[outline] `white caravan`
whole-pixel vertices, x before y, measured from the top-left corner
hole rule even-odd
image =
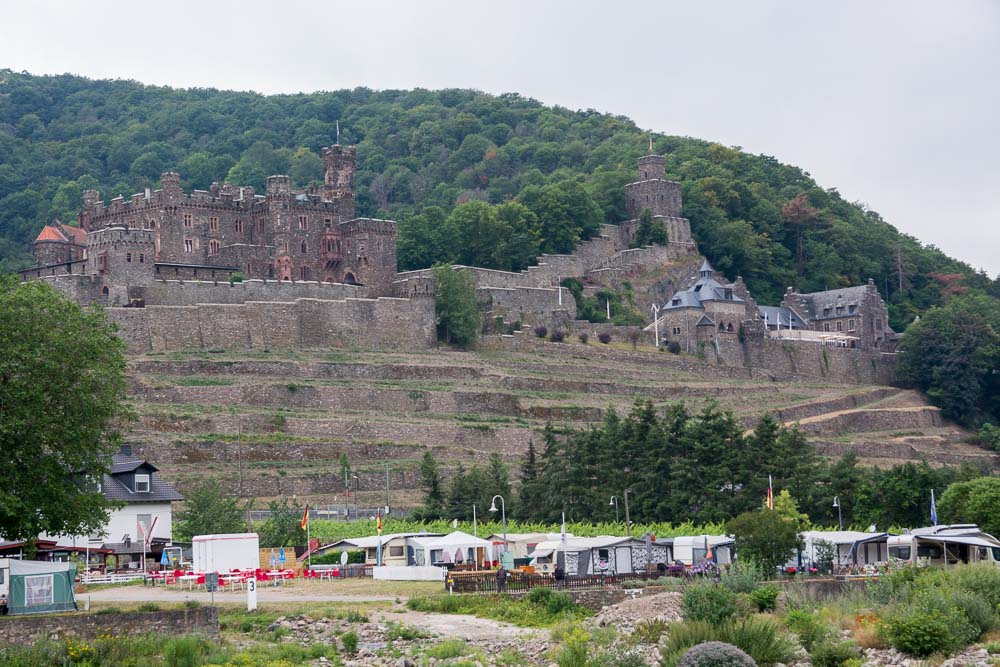
[[[713,562],[717,565],[726,565],[732,563],[735,542],[732,537],[721,535],[700,535],[698,536],[681,536],[673,538],[673,559],[689,566],[698,565],[705,561],[710,547]]]
[[[1000,540],[984,532],[976,524],[955,524],[914,529],[902,535],[888,537],[887,544],[890,561],[943,566],[973,563],[990,563],[1000,568]]]

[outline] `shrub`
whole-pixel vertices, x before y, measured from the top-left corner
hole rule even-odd
[[[747,654],[733,645],[721,642],[713,641],[697,645],[688,650],[677,663],[678,667],[756,667],[756,662]]]
[[[540,605],[545,605],[553,593],[553,591],[546,587],[536,587],[531,589],[526,598],[530,603]]]
[[[563,643],[554,655],[554,660],[558,667],[588,667],[590,663],[589,656],[590,635],[581,628],[575,627],[568,633]]]
[[[737,593],[751,593],[759,587],[765,578],[762,568],[752,560],[746,560],[741,558],[731,565],[728,570],[721,575],[721,583],[727,588]]]
[[[136,609],[140,612],[153,612],[160,611],[160,605],[156,603],[152,602],[144,602]]]
[[[589,338],[589,333],[585,331],[578,334],[578,338],[581,343],[585,345],[588,344]]]
[[[830,634],[830,629],[824,626],[816,615],[810,612],[802,610],[792,610],[787,613],[784,620],[786,627],[798,636],[801,644],[807,651],[811,652],[815,646],[827,639]]]
[[[342,634],[340,638],[342,643],[343,649],[345,653],[352,655],[357,652],[358,644],[358,636],[354,630]]]
[[[164,664],[168,667],[197,667],[202,664],[200,656],[208,650],[207,642],[201,638],[188,636],[171,639],[163,648]]]
[[[548,329],[543,323],[534,327],[533,331],[536,337],[541,338],[545,338],[548,333]]]
[[[649,619],[637,622],[632,634],[632,640],[639,643],[646,644],[658,644],[660,640],[668,628],[668,623],[661,619]]]
[[[118,607],[111,606],[113,607],[101,608],[94,613],[97,615],[106,615],[122,613],[122,610]]]
[[[641,333],[639,330],[633,329],[628,331],[628,338],[632,346],[633,350],[635,350],[639,341],[641,337]]]
[[[241,272],[233,272],[229,278],[229,284],[242,283],[244,280],[244,274]]]
[[[670,353],[675,354],[680,354],[681,350],[680,342],[676,341],[670,341],[667,345],[667,349]]]
[[[780,593],[779,589],[773,585],[767,585],[756,589],[750,593],[751,600],[759,611],[771,611],[776,608],[777,600]]]
[[[948,596],[949,602],[962,612],[976,633],[973,639],[977,639],[994,628],[997,621],[996,611],[981,597],[967,590],[955,590]]]
[[[883,631],[888,642],[898,650],[918,656],[925,656],[938,652],[947,652],[953,645],[947,618],[937,613],[926,614],[916,608],[891,614],[884,622]]]
[[[995,609],[1000,607],[1000,569],[990,564],[977,564],[955,568],[949,572],[950,578],[958,588],[971,592],[979,596],[991,607]]]
[[[861,655],[861,650],[851,641],[838,641],[826,640],[817,645],[810,653],[810,657],[813,667],[843,667],[852,660],[857,660]]]
[[[186,609],[196,609],[201,607],[201,602],[197,600],[189,600],[184,600],[183,607]]]
[[[770,617],[755,615],[741,622],[729,622],[719,625],[714,625],[704,622],[687,622],[671,624],[668,629],[666,642],[661,648],[661,667],[675,667],[683,655],[689,648],[705,642],[716,641],[728,643],[738,647],[753,658],[759,664],[787,663],[792,661],[798,647],[782,630],[779,624]]]
[[[732,618],[736,612],[736,595],[731,590],[716,584],[708,583],[690,586],[685,590],[682,597],[681,612],[685,620],[698,621],[703,621],[718,625]]]
[[[560,329],[554,329],[550,335],[550,342],[564,342],[566,333]]]
[[[603,344],[609,344],[611,340],[611,333],[603,331],[598,334],[599,341]]]

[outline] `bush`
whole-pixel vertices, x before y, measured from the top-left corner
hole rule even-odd
[[[632,640],[639,643],[657,645],[668,628],[668,623],[661,619],[648,619],[637,622],[635,626],[632,635]]]
[[[160,605],[156,603],[152,602],[144,602],[136,609],[140,612],[153,612],[160,611]]]
[[[747,654],[733,645],[721,642],[713,641],[697,645],[688,650],[677,663],[678,667],[756,667],[756,662]]]
[[[976,632],[976,636],[972,639],[977,639],[994,628],[997,621],[996,611],[981,597],[967,590],[955,590],[948,596],[949,602],[962,612],[972,627]]]
[[[163,653],[164,657],[164,664],[168,667],[197,667],[202,664],[201,657],[207,650],[208,646],[206,641],[201,638],[188,636],[170,640],[164,647]]]
[[[751,593],[760,587],[765,578],[762,568],[751,560],[746,560],[741,558],[731,565],[729,569],[721,575],[721,584],[736,593]]]
[[[536,337],[541,338],[545,338],[548,333],[548,329],[543,323],[534,327],[533,331]]]
[[[724,587],[716,584],[709,583],[689,586],[684,592],[682,597],[681,612],[685,620],[696,621],[703,621],[718,625],[730,619],[735,615],[737,610],[735,593]]]
[[[560,329],[554,329],[550,335],[550,342],[564,342],[566,333]]]
[[[611,333],[603,331],[598,334],[599,341],[603,344],[609,344],[611,340]]]
[[[666,642],[661,648],[661,667],[675,667],[689,648],[705,642],[717,641],[731,644],[739,648],[749,655],[759,664],[787,663],[793,661],[798,646],[782,630],[779,624],[770,617],[755,615],[741,622],[729,622],[719,625],[714,625],[704,622],[687,622],[671,624],[668,629]]]
[[[242,283],[245,278],[243,273],[238,271],[232,273],[229,278],[229,284]]]
[[[771,611],[776,608],[777,600],[780,593],[779,589],[773,585],[767,585],[756,589],[749,594],[758,611]]]
[[[891,614],[885,621],[882,627],[887,641],[898,650],[918,656],[925,656],[938,652],[946,652],[955,644],[951,637],[947,618],[937,613],[926,614],[916,609],[910,609]]]
[[[861,658],[861,650],[851,641],[835,641],[827,640],[816,646],[810,653],[810,657],[813,667],[843,667],[851,661]]]
[[[358,645],[358,636],[355,631],[352,630],[341,635],[341,640],[344,652],[350,655],[354,655],[357,651]]]
[[[788,612],[784,620],[786,627],[798,636],[801,644],[807,651],[811,652],[815,646],[826,640],[831,634],[830,629],[823,625],[817,616],[810,612],[802,610],[793,610]]]
[[[585,345],[588,344],[589,338],[589,333],[585,331],[578,334],[578,338],[581,343]]]
[[[680,354],[681,350],[680,342],[676,341],[669,341],[666,347],[668,351],[673,354]]]
[[[958,588],[975,594],[982,598],[990,607],[997,609],[1000,605],[1000,570],[991,564],[977,564],[958,567],[949,571],[950,578]]]

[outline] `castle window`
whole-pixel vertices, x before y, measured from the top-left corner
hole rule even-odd
[[[837,306],[836,309],[836,314],[839,315],[843,314],[844,309],[843,306]]]
[[[132,229],[136,228],[136,222],[134,219],[130,219],[128,224],[129,228],[133,228]]]
[[[156,228],[156,221],[152,219],[151,218],[148,222],[149,229],[151,229],[151,230]]]
[[[210,217],[209,222],[209,226],[211,231],[217,231],[218,229],[218,218],[216,217]]]
[[[192,219],[192,214],[184,214],[183,219],[183,226],[188,229],[192,228],[193,224]]]
[[[300,274],[301,280],[310,280],[310,271],[309,267],[304,266],[300,268]]]
[[[194,241],[191,239],[185,239],[184,242],[185,252],[190,253],[194,253]]]
[[[220,248],[220,242],[214,239],[210,241],[210,255],[218,255]]]
[[[301,243],[301,252],[305,255],[308,251],[308,247],[307,243],[304,239]]]
[[[848,331],[851,332],[855,331],[855,320],[853,319],[849,319],[848,322]]]
[[[674,327],[673,330],[673,334],[676,335],[680,335],[681,333],[681,328],[679,327]]]
[[[308,221],[306,216],[299,216],[298,221],[300,230],[308,230]]]
[[[126,254],[126,259],[127,263],[131,263],[132,261],[132,252],[131,254],[130,252]]]
[[[856,310],[857,306],[853,304],[852,304],[850,305],[849,306],[849,313],[853,314]]]
[[[284,253],[287,254],[289,253],[289,244],[287,240],[285,241],[284,242]]]
[[[332,219],[328,218],[327,217],[324,221],[324,226],[327,230],[332,228]]]
[[[882,331],[882,322],[881,318],[876,318],[875,323],[875,330],[878,332]]]
[[[268,270],[267,268],[268,278],[273,278],[274,276],[274,265],[272,264],[268,264]]]
[[[258,228],[261,233],[263,233],[265,224],[263,218],[258,220]]]
[[[836,323],[836,328],[837,332],[842,332],[843,330],[843,321],[839,319]]]
[[[139,254],[139,263],[142,264],[144,263],[144,254]]]
[[[829,322],[825,322],[823,326],[824,326],[824,330],[825,332],[829,332],[831,331],[830,324]]]
[[[235,223],[235,231],[242,234],[243,232],[243,224],[242,220],[236,220]]]

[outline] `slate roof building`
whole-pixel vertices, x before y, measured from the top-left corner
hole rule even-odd
[[[888,310],[873,281],[869,279],[868,284],[812,293],[799,293],[789,287],[780,306],[790,311],[805,324],[806,329],[842,337],[849,342],[848,346],[871,350],[891,351],[897,336],[889,325]]]

